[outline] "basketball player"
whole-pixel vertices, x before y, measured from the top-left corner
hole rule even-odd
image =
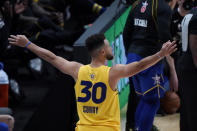
[[[170,28],[171,14],[171,10],[167,2],[169,0],[138,0],[134,8],[135,2],[127,18],[123,33],[123,37],[125,49],[127,53],[127,63],[137,62],[146,57],[154,54],[159,51],[162,46],[162,44],[171,39]],[[133,90],[133,94],[129,94],[132,96],[133,95],[135,99],[132,102],[136,100],[132,107],[135,112],[131,113],[130,119],[132,119],[131,125],[127,125],[129,130],[146,131],[150,131],[153,125],[154,117],[158,110],[160,106],[160,98],[162,98],[164,94],[164,90],[163,87],[166,81],[163,77],[163,70],[164,70],[162,61],[158,63],[151,67],[135,75],[131,79],[135,90]]]
[[[120,131],[120,113],[119,100],[117,88],[117,84],[120,78],[129,77],[155,64],[161,60],[165,56],[169,55],[176,50],[176,45],[173,41],[172,43],[169,41],[165,43],[160,51],[153,55],[145,58],[140,61],[125,65],[118,64],[112,67],[105,66],[106,60],[110,60],[113,59],[112,50],[110,46],[108,41],[103,34],[97,34],[89,37],[86,41],[86,46],[91,56],[92,60],[89,65],[84,65],[73,61],[71,62],[56,55],[51,52],[32,43],[23,35],[19,35],[15,36],[13,35],[9,38],[9,42],[14,45],[27,48],[34,53],[51,64],[64,73],[70,75],[74,78],[76,82],[75,89],[77,104],[77,109],[79,117],[79,120],[76,126],[76,131]]]

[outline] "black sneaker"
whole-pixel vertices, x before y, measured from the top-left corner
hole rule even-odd
[[[156,127],[158,126],[153,125],[151,131],[158,131],[160,130]]]
[[[130,123],[128,124],[127,122],[126,126],[126,130],[124,131],[134,131],[134,123]]]
[[[126,131],[134,131],[134,128],[128,127],[127,126]]]

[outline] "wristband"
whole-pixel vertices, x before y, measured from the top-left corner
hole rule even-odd
[[[26,49],[31,43],[29,40],[25,46]]]
[[[163,59],[164,58],[160,56],[158,52],[157,54],[156,54],[159,59]]]

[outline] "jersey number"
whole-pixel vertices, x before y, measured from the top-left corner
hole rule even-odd
[[[86,102],[90,100],[91,96],[92,95],[92,101],[97,104],[101,103],[105,100],[106,96],[106,91],[107,89],[105,84],[101,82],[95,83],[93,86],[92,82],[88,81],[81,81],[81,85],[85,86],[85,88],[83,88],[81,92],[87,95],[84,97],[78,97],[78,102]],[[101,90],[102,88],[101,92],[101,96],[98,100],[96,96],[97,94],[97,90],[100,86]],[[91,93],[89,90],[92,86],[92,94]]]

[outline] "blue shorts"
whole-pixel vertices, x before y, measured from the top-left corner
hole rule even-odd
[[[170,90],[169,79],[167,76],[164,76],[164,80],[165,82],[164,86],[165,92]]]
[[[8,125],[2,122],[0,122],[0,131],[8,131]]]
[[[164,84],[166,83],[166,79],[164,79],[163,74],[163,66],[162,62],[158,62],[158,63],[139,73],[133,76],[132,78],[135,90],[138,95],[146,95],[150,94],[153,95],[157,95],[159,97],[163,97],[164,93]],[[139,61],[144,58],[138,55],[133,53],[129,53],[127,57],[127,64],[130,63],[138,61]]]

